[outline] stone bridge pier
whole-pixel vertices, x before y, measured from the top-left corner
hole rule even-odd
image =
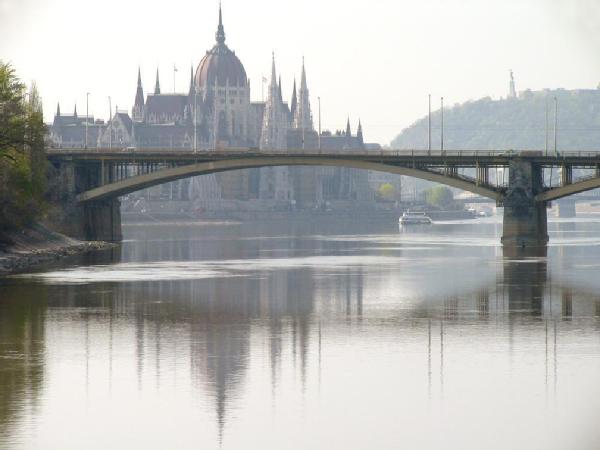
[[[117,242],[122,240],[120,201],[116,199],[110,199],[80,203],[77,199],[77,195],[102,184],[101,179],[104,172],[101,163],[89,162],[83,164],[70,161],[62,161],[57,169],[59,192],[59,203],[61,207],[52,215],[51,220],[53,227],[58,231],[75,238],[83,240]]]
[[[509,185],[501,203],[504,208],[503,230],[502,243],[505,248],[524,249],[545,248],[549,239],[547,228],[547,206],[545,201],[536,201],[535,196],[543,192],[543,168],[529,161],[517,158],[509,162]]]

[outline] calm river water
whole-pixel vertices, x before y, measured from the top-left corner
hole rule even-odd
[[[48,267],[35,273],[0,280],[0,449],[504,449],[600,449],[600,254],[600,220],[584,219],[550,223],[551,246],[546,258],[504,258],[499,243],[500,225],[490,220],[399,230],[395,224],[324,223],[263,225],[127,226],[123,248]]]

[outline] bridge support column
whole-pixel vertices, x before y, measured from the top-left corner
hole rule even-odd
[[[106,241],[116,242],[122,240],[120,208],[120,200],[114,199],[85,203],[78,203],[76,194],[101,184],[102,176],[108,173],[103,169],[101,164],[75,164],[70,161],[64,161],[57,168],[57,197],[51,200],[58,206],[49,212],[47,223],[52,229],[77,239],[83,240]]]
[[[116,199],[102,201],[90,202],[83,204],[84,215],[84,238],[87,240],[117,242],[122,240],[121,216],[120,211],[120,201]]]
[[[545,247],[548,241],[546,202],[537,202],[534,197],[543,190],[542,168],[530,162],[515,158],[509,165],[509,186],[503,201],[504,211],[502,243],[504,247],[523,249]]]

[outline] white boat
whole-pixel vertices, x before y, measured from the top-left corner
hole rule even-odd
[[[431,218],[427,216],[424,212],[415,212],[405,211],[399,219],[399,223],[403,225],[421,225],[432,224]]]

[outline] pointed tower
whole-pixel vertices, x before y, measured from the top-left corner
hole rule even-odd
[[[220,2],[219,5],[219,22],[217,31],[215,36],[216,38],[217,44],[222,46],[225,42],[225,35],[223,23],[222,18],[222,10]]]
[[[283,98],[282,93],[282,86],[281,75],[279,75],[278,90],[279,99],[281,102]]]
[[[295,116],[296,111],[297,107],[297,98],[296,85],[296,81],[294,77],[294,79],[293,90],[291,102],[290,110],[292,121]]]
[[[301,84],[298,97],[298,102],[294,119],[294,127],[297,128],[307,130],[313,130],[312,116],[310,108],[309,91],[308,91],[304,61],[303,59],[302,67]]]
[[[75,102],[74,111],[74,117],[77,118],[78,116],[77,111],[77,107]]]
[[[61,113],[60,112],[60,104],[58,101],[57,105],[56,116],[59,117],[60,117]]]
[[[364,145],[363,131],[361,121],[359,118],[359,122],[357,132],[357,138],[361,146]]]
[[[350,121],[348,116],[347,123],[345,134],[346,137],[352,137],[351,130]]]
[[[134,105],[132,109],[132,119],[137,122],[142,122],[144,118],[144,111],[145,105],[144,100],[144,96],[141,78],[141,70],[138,66],[138,74],[137,87]]]
[[[278,84],[276,71],[274,54],[273,53],[271,76],[267,100],[264,113],[260,144],[260,148],[265,150],[281,152],[286,150],[287,146],[287,137],[290,121],[287,108],[284,108],[281,93],[281,80]],[[268,167],[260,170],[259,197],[263,199],[273,199],[281,201],[289,201],[292,197],[292,192],[288,167]]]
[[[516,98],[517,96],[515,83],[513,71],[511,69],[510,72],[510,78],[509,91],[508,98]]]
[[[156,76],[156,80],[154,94],[157,95],[161,93],[160,89],[159,72],[159,71],[157,67]]]
[[[287,115],[283,107],[281,95],[280,85],[277,80],[277,78],[274,53],[272,61],[272,68],[267,101],[265,107],[261,137],[260,149],[281,150],[286,147]]]

